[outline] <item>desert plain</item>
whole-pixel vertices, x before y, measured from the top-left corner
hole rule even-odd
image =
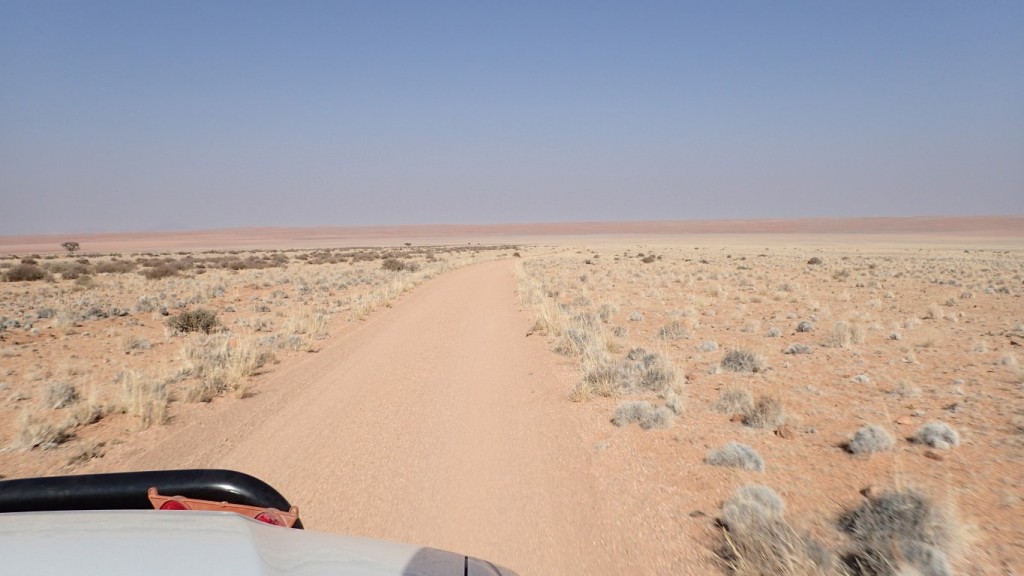
[[[307,528],[440,547],[479,556],[526,574],[943,574],[1024,574],[1024,217],[317,229],[257,229],[184,233],[0,238],[0,361],[0,477],[9,478],[163,468],[224,467],[261,476],[299,506]],[[886,532],[866,520],[878,502],[910,506],[919,519]],[[59,245],[72,239],[81,245],[72,255]]]

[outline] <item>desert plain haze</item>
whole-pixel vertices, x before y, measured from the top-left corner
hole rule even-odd
[[[0,1],[0,236],[272,226],[280,227],[541,222],[1024,214],[1024,2],[315,2]]]

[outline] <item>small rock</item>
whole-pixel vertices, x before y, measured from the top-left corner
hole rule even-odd
[[[906,415],[900,417],[896,419],[895,423],[902,425],[909,425],[914,423],[916,421],[912,416]]]
[[[943,455],[933,450],[926,450],[923,455],[927,458],[938,461],[942,461],[946,458]]]
[[[729,418],[730,422],[743,422],[745,418],[743,414],[738,413],[733,415]]]
[[[866,498],[872,500],[876,498],[881,494],[882,490],[878,486],[874,485],[870,485],[860,490],[860,494]]]
[[[796,431],[790,426],[786,424],[782,424],[774,431],[775,435],[783,439],[793,439],[796,435]]]
[[[689,513],[690,518],[695,518],[706,517],[706,514],[700,510],[694,510]]]

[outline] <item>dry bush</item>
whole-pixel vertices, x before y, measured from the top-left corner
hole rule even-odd
[[[67,421],[60,424],[53,424],[40,414],[40,409],[26,409],[19,418],[18,422],[16,446],[22,450],[30,450],[38,447],[45,450],[54,448],[72,438],[73,422]]]
[[[866,425],[858,429],[855,433],[851,441],[847,443],[846,449],[853,454],[871,454],[891,450],[894,445],[894,439],[885,428],[878,425]]]
[[[658,338],[664,340],[675,340],[684,339],[689,337],[689,332],[683,324],[677,321],[673,321],[660,329],[658,333]]]
[[[166,382],[156,379],[135,371],[127,371],[122,374],[122,385],[121,412],[139,418],[142,429],[153,425],[163,424],[168,420],[169,412],[170,395]]]
[[[716,466],[739,468],[747,470],[760,472],[764,470],[764,461],[754,448],[749,446],[735,442],[729,442],[724,448],[710,450],[705,461],[708,464]]]
[[[616,409],[612,422],[619,427],[623,427],[635,422],[639,424],[645,430],[658,428],[662,429],[671,427],[673,420],[673,413],[668,407],[654,407],[649,401],[623,401]]]
[[[221,325],[215,312],[203,309],[195,309],[197,310],[185,311],[178,315],[168,318],[167,325],[177,332],[185,333],[194,332],[201,332],[208,334],[220,328]]]
[[[200,380],[186,392],[186,400],[190,402],[209,402],[215,397],[229,391],[233,391],[242,398],[249,393],[245,385],[245,380],[268,362],[274,359],[273,355],[263,343],[253,338],[233,338],[226,334],[207,337],[187,344],[184,349],[184,356],[191,369],[190,374]]]
[[[787,523],[783,515],[784,504],[779,496],[769,487],[758,485],[748,485],[739,489],[724,503],[717,523],[721,529],[721,540],[717,550],[718,557],[722,560],[728,573],[739,576],[792,576],[833,575],[837,576],[841,574],[834,557],[825,546],[809,536],[800,534]]]
[[[774,428],[784,423],[785,417],[781,402],[773,396],[768,395],[759,397],[756,403],[747,411],[743,415],[743,422],[745,425],[757,428]]]
[[[727,414],[745,414],[751,412],[754,407],[754,403],[753,398],[749,391],[742,389],[730,389],[722,392],[714,407],[716,411]]]
[[[843,348],[848,348],[855,344],[863,344],[864,340],[864,333],[862,328],[858,324],[842,321],[836,322],[830,335],[827,342],[830,347]]]
[[[848,510],[840,517],[839,528],[853,540],[853,545],[843,559],[852,574],[856,576],[894,576],[908,574],[918,574],[924,576],[947,576],[952,574],[949,562],[958,545],[957,539],[959,531],[946,512],[935,507],[927,498],[912,490],[885,492],[856,508]]]
[[[934,422],[923,425],[916,433],[913,438],[914,442],[927,445],[934,448],[945,449],[959,445],[959,436],[957,432],[947,424],[942,422]]]
[[[37,281],[46,279],[49,276],[45,270],[34,264],[23,263],[10,268],[4,275],[4,279],[8,282],[14,282]]]
[[[721,362],[721,367],[732,372],[761,372],[766,368],[764,360],[758,355],[752,352],[742,349],[732,349],[726,353]]]
[[[46,389],[43,403],[47,407],[53,409],[60,409],[71,405],[78,401],[79,397],[77,390],[73,385],[62,382],[56,382],[48,385]]]

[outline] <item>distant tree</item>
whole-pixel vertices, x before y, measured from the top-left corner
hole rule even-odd
[[[72,241],[62,242],[61,246],[69,253],[73,255],[75,252],[79,250],[80,246],[81,245],[77,242]]]

